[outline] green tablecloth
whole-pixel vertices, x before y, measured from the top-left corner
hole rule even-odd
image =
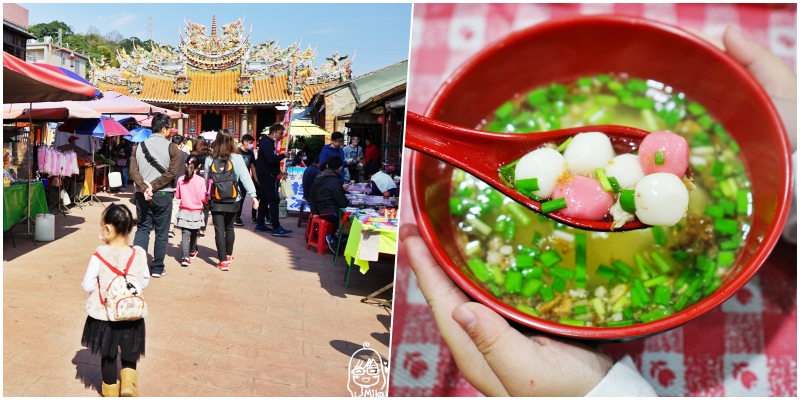
[[[27,184],[18,184],[3,188],[3,230],[5,231],[11,228],[15,224],[19,222],[26,216],[27,204]],[[43,214],[48,212],[48,208],[45,197],[44,187],[41,181],[31,182],[31,209],[30,216],[34,217],[38,214]]]
[[[353,219],[350,231],[349,236],[344,253],[345,260],[349,265],[353,259],[354,263],[360,267],[360,273],[365,274],[369,269],[369,261],[360,259],[358,251],[361,240],[361,233],[365,228],[363,224],[357,219]],[[379,242],[379,252],[387,254],[396,254],[397,248],[397,240],[398,230],[376,229],[369,227],[366,229],[368,230],[380,233]]]

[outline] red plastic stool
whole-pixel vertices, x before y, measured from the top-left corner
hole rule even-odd
[[[310,226],[311,226],[307,242],[307,251],[313,246],[317,248],[317,254],[324,254],[326,248],[328,247],[325,238],[326,235],[333,234],[334,224],[328,221],[318,217],[312,219]],[[316,232],[316,238],[313,236]]]
[[[306,228],[304,236],[304,240],[306,240],[307,241],[311,231],[312,219],[312,215],[313,214],[309,213],[306,224]]]

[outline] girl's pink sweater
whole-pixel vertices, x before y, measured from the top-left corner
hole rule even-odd
[[[205,180],[202,176],[195,175],[188,182],[184,182],[184,176],[179,177],[176,192],[176,198],[181,200],[179,208],[183,210],[194,211],[203,211],[203,201],[206,195]]]

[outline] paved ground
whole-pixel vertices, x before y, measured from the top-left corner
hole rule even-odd
[[[387,359],[391,314],[378,306],[361,303],[359,299],[393,280],[393,259],[382,259],[364,276],[354,270],[348,291],[344,289],[344,262],[333,268],[331,252],[322,256],[305,249],[302,231],[297,232],[296,217],[289,217],[283,224],[296,232],[291,238],[276,238],[253,232],[248,219],[245,227],[238,228],[231,272],[224,273],[213,267],[216,257],[213,227],[200,242],[200,254],[189,268],[179,266],[180,237],[169,240],[166,277],[152,280],[145,293],[148,304],[146,356],[139,363],[141,393],[148,396],[350,396],[347,387],[349,357],[366,341]],[[69,217],[57,216],[56,240],[34,248],[30,239],[15,236],[17,248],[13,248],[8,237],[3,240],[4,337],[3,358],[3,395],[8,396],[95,396],[101,385],[99,360],[79,344],[86,315],[84,307],[86,296],[80,285],[88,261],[98,244],[100,205],[74,209]],[[103,201],[112,200],[111,196],[100,196]]]

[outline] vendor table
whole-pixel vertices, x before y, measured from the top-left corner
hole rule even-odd
[[[395,207],[391,200],[392,199],[387,199],[382,196],[374,196],[366,195],[360,198],[354,195],[350,194],[346,194],[346,197],[355,205],[359,205],[360,201],[365,205],[370,206],[374,206]]]
[[[372,188],[370,183],[366,183],[368,184],[358,184],[352,185],[348,187],[348,192],[359,193],[364,193],[364,194],[372,192]]]
[[[38,214],[48,213],[48,209],[45,196],[43,183],[39,181],[31,182],[31,203],[30,214],[26,215],[28,194],[27,188],[27,184],[19,184],[8,186],[3,189],[3,231],[7,231],[22,220],[27,216],[35,217]]]
[[[660,396],[797,396],[797,246],[781,240],[757,274],[730,299],[717,308],[682,326],[645,339],[601,346],[601,350],[616,360],[624,354],[631,355],[640,372]],[[646,17],[670,24],[696,29],[719,41],[726,23],[738,27],[745,35],[769,49],[796,70],[797,16],[796,5],[726,4],[416,4],[414,8],[415,34],[411,58],[416,60],[410,79],[421,84],[414,86],[414,95],[408,98],[408,111],[423,113],[441,85],[451,76],[453,70],[484,47],[510,33],[550,19],[600,13],[610,13]],[[462,376],[441,336],[429,307],[421,293],[401,244],[397,259],[396,285],[392,327],[390,396],[477,396],[481,394]],[[404,193],[401,224],[416,224],[409,197]],[[408,156],[412,150],[405,149],[404,156]]]

